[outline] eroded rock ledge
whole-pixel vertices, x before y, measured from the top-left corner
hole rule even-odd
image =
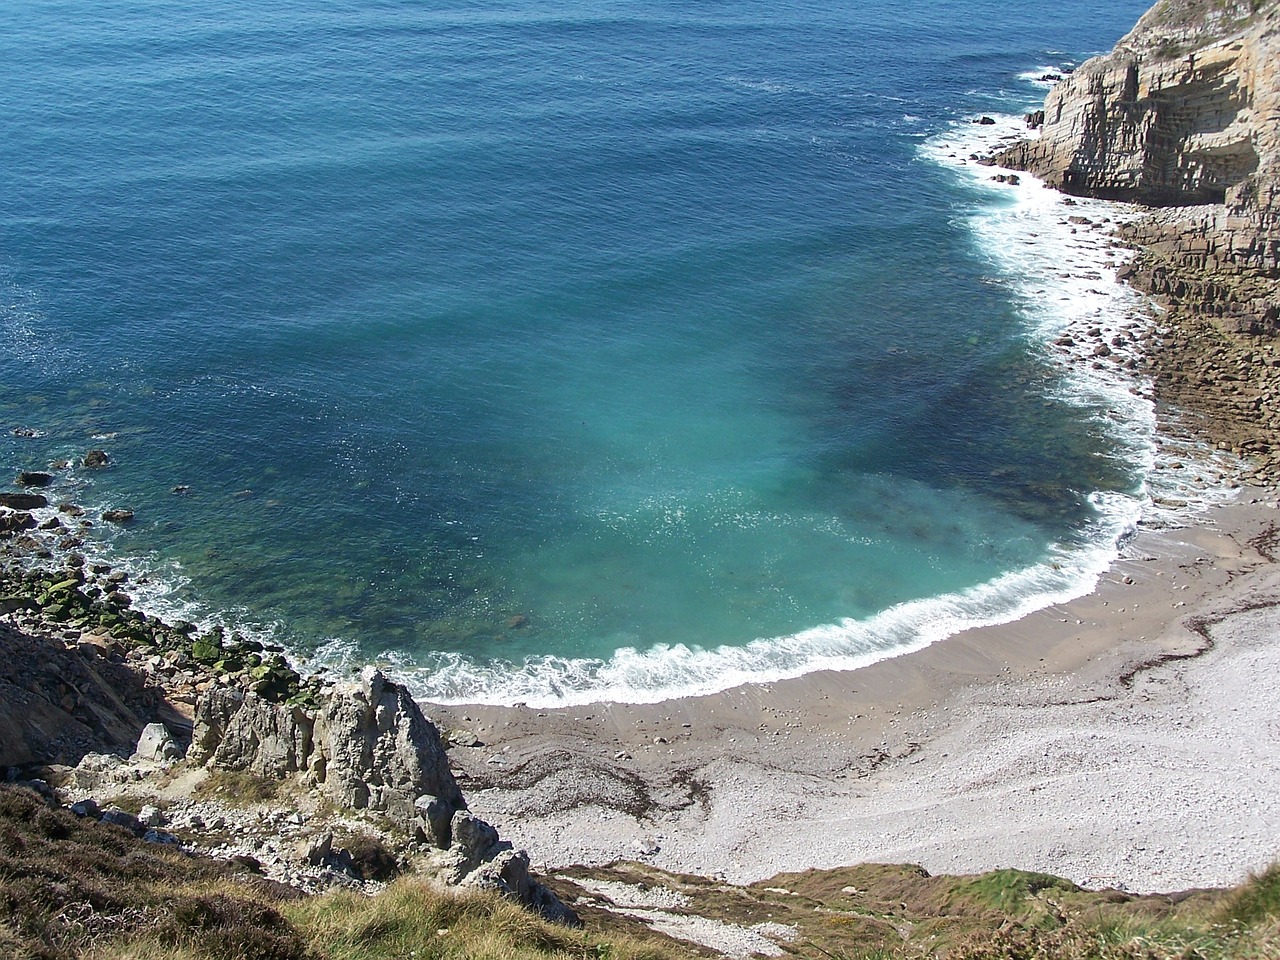
[[[1280,422],[1276,422],[1272,350],[1280,325],[1280,0],[1159,0],[1109,54],[1089,60],[1050,91],[1043,110],[1027,117],[1040,134],[998,154],[987,162],[1032,172],[1065,193],[1138,203],[1150,207],[1148,214],[1123,228],[1122,239],[1140,250],[1123,278],[1169,307],[1150,359],[1160,398],[1191,413],[1195,428],[1222,447],[1245,454],[1255,461],[1254,473],[1264,480],[1280,471]]]

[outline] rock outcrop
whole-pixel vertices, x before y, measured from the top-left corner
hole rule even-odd
[[[86,643],[83,651],[55,647],[11,626],[0,624],[0,767],[45,763],[75,764],[89,753],[113,750],[132,750],[143,728],[157,710],[157,698],[110,651]]]
[[[1128,239],[1146,250],[1130,277],[1135,285],[1198,312],[1223,318],[1227,330],[1254,333],[1274,331],[1277,318],[1277,282],[1280,277],[1280,1],[1159,0],[1110,54],[1088,61],[1051,91],[1045,103],[1039,137],[1018,144],[994,158],[997,165],[1030,171],[1064,192],[1171,208],[1129,227]]]
[[[335,686],[315,710],[275,701],[235,686],[216,686],[197,702],[188,762],[250,773],[266,779],[283,779],[296,775],[343,807],[383,812],[396,821],[409,822],[435,801],[435,824],[425,823],[436,846],[448,847],[447,825],[454,812],[465,806],[449,766],[440,734],[403,687],[390,682],[379,672],[369,668],[358,682]]]
[[[1050,91],[1044,109],[1026,117],[1039,134],[983,162],[1031,172],[1066,193],[1147,205],[1148,214],[1124,225],[1119,235],[1139,252],[1120,277],[1166,306],[1146,358],[1162,411],[1177,411],[1165,424],[1166,430],[1184,430],[1247,459],[1241,477],[1253,483],[1271,483],[1280,475],[1280,411],[1277,407],[1276,337],[1280,332],[1280,0],[1159,0],[1109,54],[1089,60]]]
[[[269,780],[293,778],[321,792],[342,808],[377,811],[423,847],[431,867],[445,882],[496,890],[559,922],[577,923],[574,914],[529,873],[529,856],[501,840],[493,827],[470,813],[453,776],[439,733],[405,689],[368,667],[359,682],[338,685],[326,692],[315,709],[273,700],[235,686],[214,686],[197,703],[188,763],[250,773]]]

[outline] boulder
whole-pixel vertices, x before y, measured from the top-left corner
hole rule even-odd
[[[37,527],[37,521],[30,513],[22,512],[5,511],[0,513],[0,536],[30,529]]]
[[[379,671],[368,668],[359,683],[336,686],[315,713],[316,746],[320,756],[321,778],[327,792],[340,802],[357,809],[368,808],[385,812],[398,819],[409,820],[415,816],[415,800],[427,793],[458,809],[463,805],[461,794],[454,780],[438,730],[423,714],[406,689],[387,680]]]
[[[450,802],[431,795],[424,795],[417,798],[414,805],[419,820],[415,827],[415,838],[418,842],[427,843],[445,850],[452,844],[452,818],[455,806]]]
[[[478,866],[462,880],[462,885],[494,891],[516,901],[540,914],[546,920],[574,927],[581,926],[581,921],[573,910],[568,907],[548,888],[534,879],[529,870],[529,857],[525,851],[506,849]]]
[[[45,472],[37,471],[22,471],[17,475],[16,480],[17,484],[22,486],[41,487],[49,486],[53,479],[53,475]]]
[[[78,817],[94,819],[98,819],[101,815],[101,811],[96,801],[92,798],[88,798],[72,803],[69,807],[70,811]]]
[[[119,809],[112,808],[107,810],[101,815],[100,822],[119,826],[138,836],[142,836],[147,830],[135,815]]]
[[[187,754],[188,762],[247,772],[268,779],[282,779],[294,774],[306,772],[313,774],[313,721],[301,708],[270,702],[252,693],[229,687],[216,686],[198,700],[195,709],[192,743]]]
[[[105,450],[98,449],[94,449],[87,452],[82,460],[82,466],[89,468],[100,468],[109,465],[109,457]]]
[[[41,494],[23,493],[0,493],[0,506],[23,511],[47,507],[49,503],[48,499]]]
[[[102,519],[107,522],[122,524],[131,522],[134,518],[134,511],[124,508],[108,509],[102,513]]]
[[[153,722],[145,726],[138,740],[134,758],[154,762],[161,762],[182,759],[183,751],[164,724]],[[152,827],[157,824],[147,824]]]

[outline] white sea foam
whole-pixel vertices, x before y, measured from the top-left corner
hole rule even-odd
[[[1069,73],[1062,66],[1046,65],[1033,68],[1018,74],[1018,79],[1034,87],[1047,90],[1051,88]]]
[[[1007,574],[962,592],[899,604],[863,621],[848,619],[781,637],[757,640],[745,645],[700,649],[682,644],[658,645],[648,650],[620,649],[609,659],[538,657],[519,663],[480,663],[455,653],[437,653],[428,662],[411,665],[389,652],[381,656],[420,699],[446,703],[522,703],[538,707],[575,705],[605,700],[647,703],[678,697],[706,695],[751,682],[772,682],[822,670],[850,670],[925,647],[967,628],[1013,621],[1044,607],[1072,599],[1088,591],[1115,556],[1115,544],[1135,526],[1141,507],[1135,498],[1109,495],[1096,498],[1101,518],[1088,540],[1095,545],[1073,550],[1054,548],[1046,562]],[[354,665],[355,647],[337,642],[324,652],[328,659]]]
[[[1137,468],[1145,483],[1133,492],[1143,502],[1143,523],[1177,523],[1190,510],[1197,510],[1235,495],[1222,480],[1233,471],[1234,459],[1195,442],[1159,436],[1151,383],[1137,362],[1154,320],[1151,302],[1118,280],[1117,271],[1134,253],[1117,242],[1115,228],[1140,216],[1139,208],[1118,202],[1066,197],[1026,173],[982,165],[972,158],[988,156],[1003,146],[1031,135],[1021,117],[998,115],[990,126],[962,121],[922,145],[922,155],[931,162],[944,164],[985,194],[963,218],[996,278],[1009,289],[1026,321],[1028,336],[1060,370],[1060,397],[1100,416],[1122,457]],[[1001,183],[995,177],[1017,177],[1017,184]]]

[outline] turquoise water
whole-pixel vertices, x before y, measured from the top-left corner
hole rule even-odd
[[[1080,579],[1118,529],[1104,504],[1143,487],[1132,441],[1073,392],[1030,333],[1025,305],[1000,278],[965,218],[1002,200],[924,155],[928,141],[975,114],[1023,109],[1044,94],[1017,75],[1108,48],[1142,12],[1143,3],[1003,4],[938,0],[914,4],[580,3],[236,2],[221,4],[69,2],[0,5],[0,439],[0,469],[15,472],[104,446],[114,466],[62,474],[61,492],[90,504],[132,506],[139,519],[125,531],[97,530],[101,549],[144,566],[171,589],[164,602],[273,632],[304,655],[397,662],[425,696],[462,699],[648,697],[779,675],[916,642],[937,598],[968,596],[965,618],[979,619]],[[18,425],[42,431],[34,440],[6,435]]]

